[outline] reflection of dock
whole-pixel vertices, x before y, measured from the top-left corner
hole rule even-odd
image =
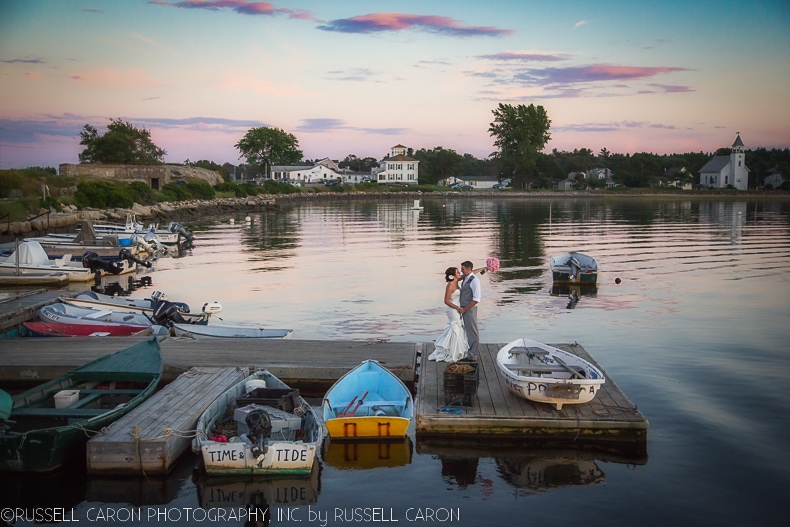
[[[479,384],[477,392],[472,398],[472,407],[446,408],[443,375],[446,364],[426,360],[432,348],[432,344],[424,344],[419,375],[418,395],[415,405],[418,442],[421,436],[447,436],[472,438],[482,436],[543,440],[564,440],[642,444],[646,442],[648,422],[607,374],[606,381],[593,400],[586,404],[566,405],[558,411],[552,405],[537,403],[517,397],[508,390],[496,364],[496,354],[503,344],[480,344]],[[601,368],[579,344],[555,346],[580,356]]]

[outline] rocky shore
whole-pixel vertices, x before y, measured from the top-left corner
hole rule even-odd
[[[334,201],[372,199],[380,200],[385,199],[397,200],[439,196],[447,198],[494,197],[502,199],[553,198],[571,199],[575,198],[602,199],[609,197],[628,197],[643,198],[654,197],[705,199],[790,199],[790,193],[778,191],[768,192],[655,192],[647,191],[640,193],[580,192],[529,192],[485,190],[473,191],[424,192],[418,191],[386,192],[324,192],[250,196],[242,198],[217,198],[210,200],[192,200],[177,202],[164,202],[149,206],[134,204],[132,208],[104,210],[90,209],[78,209],[73,206],[66,206],[62,211],[42,210],[37,218],[31,220],[0,223],[0,237],[4,241],[20,236],[39,236],[56,229],[64,230],[82,220],[90,220],[96,222],[125,222],[128,213],[133,213],[137,218],[145,223],[172,221],[182,222],[194,217],[204,215],[243,213],[263,210],[277,206],[282,203],[293,202],[330,200]]]

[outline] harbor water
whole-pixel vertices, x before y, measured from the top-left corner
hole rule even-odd
[[[546,343],[581,343],[650,422],[646,455],[637,459],[571,445],[548,450],[525,445],[470,444],[450,439],[437,446],[413,435],[403,443],[328,445],[311,479],[211,481],[200,475],[197,459],[189,454],[169,478],[92,478],[77,470],[42,476],[2,476],[2,520],[9,525],[77,521],[92,525],[401,525],[480,526],[502,524],[613,526],[696,526],[787,525],[783,502],[790,473],[790,403],[787,396],[790,374],[790,200],[682,197],[528,198],[427,195],[415,211],[412,199],[380,201],[351,200],[284,203],[275,210],[181,221],[195,234],[196,246],[181,257],[161,257],[147,273],[154,285],[133,294],[142,297],[157,289],[197,310],[209,300],[222,303],[221,324],[293,329],[292,339],[359,341],[361,347],[383,340],[430,343],[444,329],[444,270],[468,260],[481,267],[488,257],[498,257],[502,268],[482,276],[483,297],[478,314],[482,342],[503,344],[523,336]],[[548,257],[573,250],[595,257],[599,267],[598,288],[553,287]]]

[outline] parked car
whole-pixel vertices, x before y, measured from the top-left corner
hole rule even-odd
[[[457,190],[471,190],[474,188],[470,185],[466,184],[461,184],[454,188]]]
[[[334,179],[328,179],[324,181],[325,186],[336,186],[339,184],[338,180]]]

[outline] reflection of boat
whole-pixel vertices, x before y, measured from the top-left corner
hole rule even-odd
[[[293,390],[266,370],[259,371],[233,386],[214,401],[199,418],[196,426],[197,436],[193,443],[193,450],[201,453],[206,473],[210,475],[230,475],[309,474],[316,459],[316,452],[327,431],[313,409],[299,394],[297,390]]]
[[[413,415],[413,399],[410,391],[399,378],[374,360],[366,360],[342,376],[325,394],[322,405],[323,416],[330,437],[338,439],[404,437]]]
[[[6,511],[23,509],[30,511],[29,518],[33,518],[33,511],[39,511],[43,520],[45,509],[50,511],[58,509],[64,512],[61,522],[78,521],[73,511],[80,503],[85,502],[86,488],[85,457],[84,450],[81,454],[70,460],[58,470],[45,473],[14,473],[12,478],[9,474],[0,475],[0,510]],[[13,525],[14,521],[0,522],[3,527]],[[43,522],[28,522],[20,521],[15,525],[24,525]]]
[[[325,463],[339,469],[359,470],[384,467],[389,468],[411,464],[413,443],[410,438],[406,437],[401,439],[382,441],[325,441],[324,446],[323,459]]]
[[[285,338],[294,330],[288,329],[243,327],[237,326],[203,325],[179,324],[175,322],[172,326],[176,336],[190,337],[198,339],[203,338],[250,338],[254,339],[267,338]]]
[[[155,337],[146,341],[93,361],[47,383],[13,396],[14,405],[9,419],[0,424],[0,470],[43,472],[54,470],[84,452],[88,437],[123,416],[146,400],[154,392],[161,376],[163,364],[159,345]]]
[[[308,477],[253,477],[240,478],[234,477],[209,477],[195,473],[193,480],[196,486],[199,505],[203,509],[270,505],[283,506],[307,505],[316,503],[320,492],[320,463],[315,463]]]
[[[528,339],[520,338],[499,349],[496,360],[498,367],[505,379],[508,389],[517,396],[534,401],[552,404],[559,410],[566,404],[576,404],[590,402],[605,381],[603,373],[589,362],[572,353]]]
[[[496,464],[499,472],[505,480],[515,487],[540,491],[558,487],[588,485],[605,483],[605,473],[599,468],[594,459],[572,451],[535,451],[535,454],[520,456],[496,457]]]
[[[580,284],[554,283],[551,288],[550,293],[553,296],[558,296],[567,297],[568,299],[567,309],[573,309],[583,296],[594,298],[597,296],[597,284]]]
[[[553,282],[558,283],[585,284],[595,284],[597,281],[597,275],[598,267],[595,259],[582,253],[572,252],[553,256],[550,259],[550,266]]]

